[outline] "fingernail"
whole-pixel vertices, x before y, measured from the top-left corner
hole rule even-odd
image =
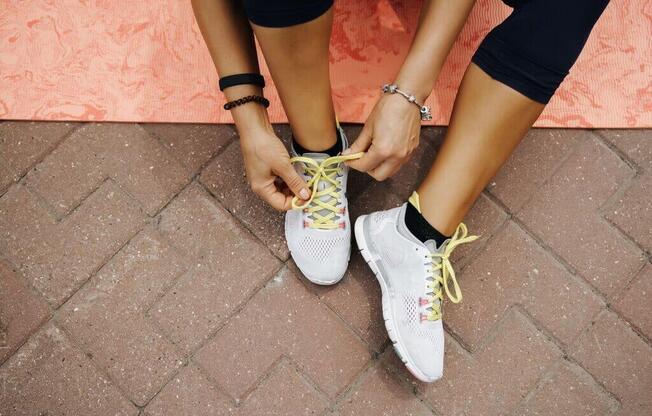
[[[307,189],[303,188],[305,189],[301,189],[299,193],[301,198],[305,200],[309,199],[310,195],[310,193]]]
[[[347,155],[351,152],[350,149],[351,148],[349,148],[345,149],[342,153],[343,155]]]

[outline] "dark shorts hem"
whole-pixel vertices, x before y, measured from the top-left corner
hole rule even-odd
[[[324,14],[332,7],[334,0],[322,0],[320,1],[306,2],[307,4],[297,7],[281,10],[270,8],[269,3],[259,8],[254,6],[249,2],[245,2],[246,12],[248,17],[251,22],[259,26],[274,28],[280,28],[292,26],[308,22],[317,18]]]
[[[511,48],[504,42],[491,34],[482,42],[471,61],[494,79],[514,89],[532,100],[543,104],[547,104],[567,74],[553,70],[537,63]]]

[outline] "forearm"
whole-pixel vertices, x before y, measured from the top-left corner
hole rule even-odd
[[[196,19],[218,73],[220,77],[241,73],[258,73],[259,69],[253,33],[243,9],[241,0],[192,0],[192,5]],[[266,109],[258,104],[247,104],[230,110],[241,136],[249,136],[249,133],[261,130],[271,131]],[[262,95],[262,89],[254,85],[240,85],[225,89],[224,94],[229,101],[249,95]]]
[[[463,27],[468,16],[476,0],[425,0],[422,7],[417,31],[409,52],[397,76],[396,83],[403,89],[414,93],[419,100],[423,101],[430,95],[440,71],[451,48]]]

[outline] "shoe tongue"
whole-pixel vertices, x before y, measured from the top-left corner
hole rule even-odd
[[[440,246],[437,246],[437,245],[436,241],[431,239],[425,242],[425,246],[432,252],[440,252],[443,250],[450,240],[448,239],[443,242]]]
[[[424,243],[430,252],[436,252],[438,249],[437,245],[435,240],[428,240]]]
[[[324,160],[331,156],[325,153],[303,153],[302,156],[305,157],[313,159],[317,162],[320,163]]]

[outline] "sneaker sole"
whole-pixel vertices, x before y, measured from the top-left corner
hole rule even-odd
[[[438,379],[429,378],[418,369],[411,359],[400,337],[400,333],[396,327],[392,309],[390,305],[387,286],[385,279],[377,265],[375,260],[371,254],[365,239],[363,229],[363,223],[367,215],[364,215],[357,218],[355,222],[354,231],[358,248],[361,255],[371,269],[380,285],[382,296],[382,311],[386,329],[389,337],[398,356],[412,375],[421,381],[426,382],[432,382]]]

